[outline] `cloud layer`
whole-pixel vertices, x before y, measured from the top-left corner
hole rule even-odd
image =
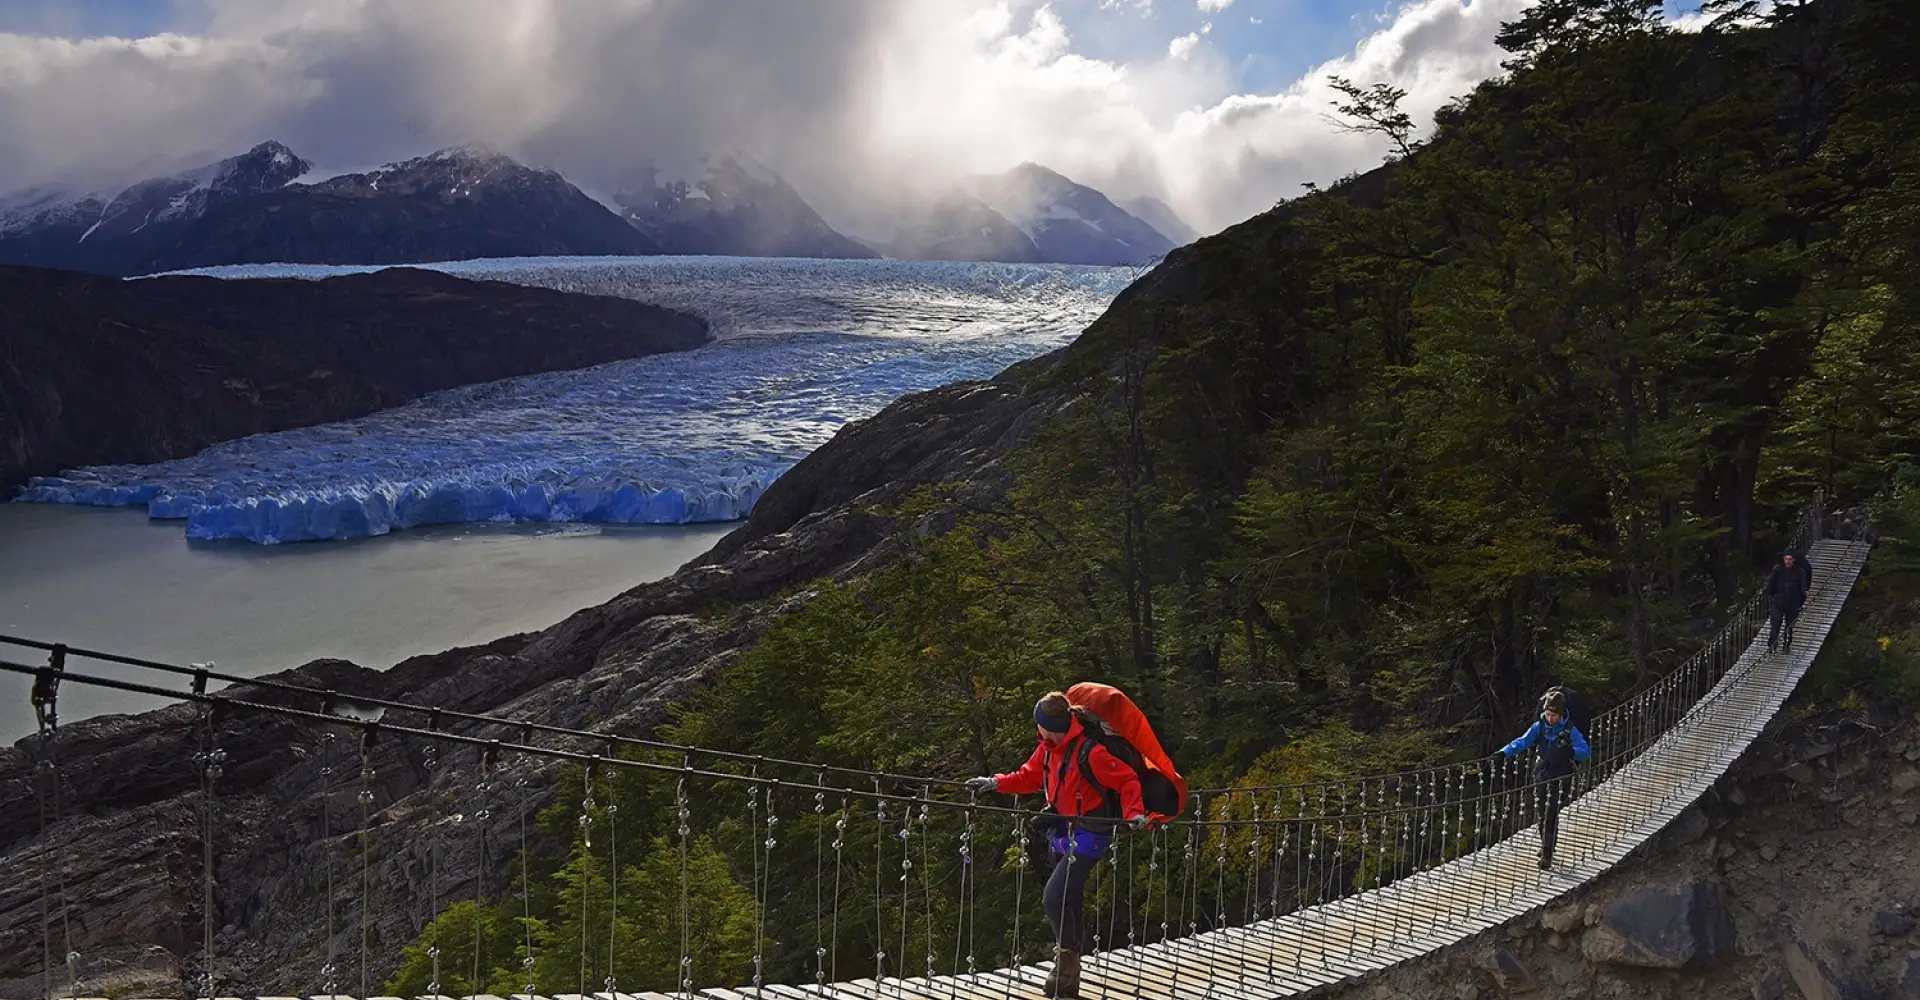
[[[605,190],[641,160],[683,165],[706,153],[741,148],[783,173],[833,220],[859,232],[883,228],[890,197],[919,197],[965,175],[1036,160],[1119,197],[1159,196],[1200,229],[1211,232],[1299,192],[1301,181],[1325,181],[1379,161],[1380,143],[1329,126],[1330,73],[1402,87],[1419,118],[1499,70],[1493,35],[1527,0],[1414,0],[1352,51],[1317,67],[1281,94],[1234,93],[1232,68],[1208,32],[1168,39],[1162,56],[1126,64],[1083,57],[1056,11],[1031,0],[844,0],[799,5],[773,0],[204,0],[205,30],[192,36],[84,40],[0,34],[0,190],[53,181],[105,187],[157,171],[224,156],[275,137],[327,168],[356,169],[460,141],[482,141]]]

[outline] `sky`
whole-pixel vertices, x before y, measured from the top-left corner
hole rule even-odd
[[[590,191],[607,192],[645,161],[680,170],[704,156],[741,150],[781,173],[830,220],[852,232],[877,232],[897,206],[942,193],[965,176],[1037,161],[1119,199],[1158,196],[1201,232],[1217,231],[1302,190],[1378,164],[1385,151],[1378,138],[1342,133],[1331,121],[1330,75],[1401,86],[1417,120],[1502,70],[1493,36],[1528,0],[595,0],[0,0],[0,193],[49,182],[96,190],[222,158],[272,137],[329,172],[369,167],[464,142],[483,142],[526,162],[558,169]]]

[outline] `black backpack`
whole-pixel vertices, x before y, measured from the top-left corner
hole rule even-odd
[[[1100,745],[1119,761],[1132,769],[1140,780],[1143,802],[1149,812],[1175,816],[1181,809],[1179,792],[1168,778],[1147,764],[1144,757],[1132,743],[1113,729],[1100,715],[1077,708],[1074,713],[1081,722],[1086,738],[1081,741],[1076,762],[1081,775],[1103,792],[1107,803],[1100,814],[1118,819],[1122,811],[1119,793],[1100,784],[1093,778],[1089,759],[1093,745]]]

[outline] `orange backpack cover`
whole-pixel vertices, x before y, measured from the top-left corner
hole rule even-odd
[[[1080,682],[1065,692],[1070,703],[1098,715],[1116,733],[1137,750],[1151,775],[1143,775],[1143,787],[1157,776],[1171,786],[1172,795],[1148,795],[1149,816],[1156,823],[1167,822],[1184,810],[1189,792],[1188,783],[1179,773],[1163,748],[1144,714],[1125,693],[1112,686],[1091,682]],[[1171,812],[1154,810],[1156,804],[1164,807],[1171,804]]]

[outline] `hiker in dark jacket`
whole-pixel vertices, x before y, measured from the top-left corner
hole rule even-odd
[[[1145,827],[1148,817],[1138,773],[1090,737],[1065,694],[1053,691],[1036,703],[1034,715],[1039,743],[1028,761],[1015,772],[968,780],[969,789],[1019,795],[1043,792],[1055,816],[1050,839],[1055,866],[1043,893],[1043,906],[1057,938],[1055,965],[1043,986],[1044,997],[1078,997],[1079,957],[1085,948],[1085,883],[1105,851],[1120,819],[1135,830]]]
[[[1768,649],[1770,653],[1782,648],[1790,650],[1795,620],[1805,601],[1810,582],[1811,570],[1796,564],[1794,554],[1788,552],[1769,573],[1762,592],[1769,600],[1769,628]],[[1781,642],[1782,624],[1785,631],[1784,648]]]
[[[1556,689],[1543,698],[1539,717],[1525,733],[1504,747],[1499,752],[1509,760],[1537,745],[1539,750],[1534,776],[1542,801],[1541,841],[1539,867],[1544,870],[1551,868],[1557,839],[1559,814],[1567,796],[1567,786],[1576,761],[1586,761],[1592,753],[1588,741],[1568,717],[1565,696]]]

